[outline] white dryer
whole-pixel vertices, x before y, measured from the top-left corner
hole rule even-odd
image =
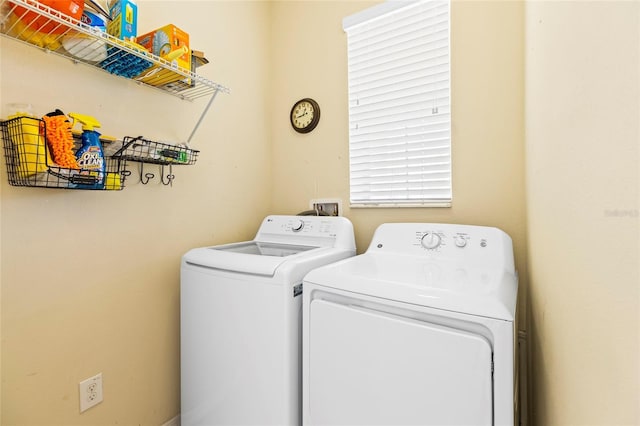
[[[311,269],[355,255],[355,244],[352,223],[344,217],[268,216],[263,221],[253,241],[193,249],[183,256],[181,267],[181,420],[182,426],[247,425],[301,425],[301,363],[302,279]]]
[[[511,238],[497,228],[443,224],[382,224],[377,230],[366,253],[310,272],[304,279],[303,312],[303,424],[308,425],[513,425],[516,414],[514,372],[517,329],[515,325],[517,283]]]

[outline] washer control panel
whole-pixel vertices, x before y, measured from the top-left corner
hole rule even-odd
[[[299,217],[293,217],[281,221],[279,220],[273,219],[273,223],[267,223],[270,232],[286,235],[291,233],[305,235],[328,236],[334,236],[340,232],[340,224],[335,222],[332,218],[324,217],[318,217],[314,216],[308,217],[301,216]]]
[[[306,245],[322,247],[330,246],[351,248],[355,246],[353,227],[350,221],[344,217],[322,216],[299,216],[271,215],[264,219],[255,238],[256,241]]]

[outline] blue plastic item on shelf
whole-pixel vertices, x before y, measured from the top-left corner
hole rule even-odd
[[[100,63],[100,67],[111,73],[129,78],[135,77],[153,65],[151,61],[141,58],[133,54],[115,47],[108,47],[107,59],[106,59]]]

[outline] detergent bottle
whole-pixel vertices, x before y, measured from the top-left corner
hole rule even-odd
[[[75,188],[92,189],[103,189],[105,184],[106,167],[103,149],[99,138],[101,134],[94,130],[96,127],[100,127],[100,123],[93,117],[86,115],[75,113],[69,113],[68,115],[72,120],[72,126],[77,122],[81,123],[83,132],[81,137],[82,145],[76,152],[77,163],[81,170],[80,175],[74,179],[78,184]]]

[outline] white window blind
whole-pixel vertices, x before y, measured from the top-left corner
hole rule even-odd
[[[448,1],[429,0],[387,2],[345,18],[342,23],[348,39],[349,131],[351,207],[417,206],[450,206],[452,197],[451,172],[450,46],[450,7]]]

